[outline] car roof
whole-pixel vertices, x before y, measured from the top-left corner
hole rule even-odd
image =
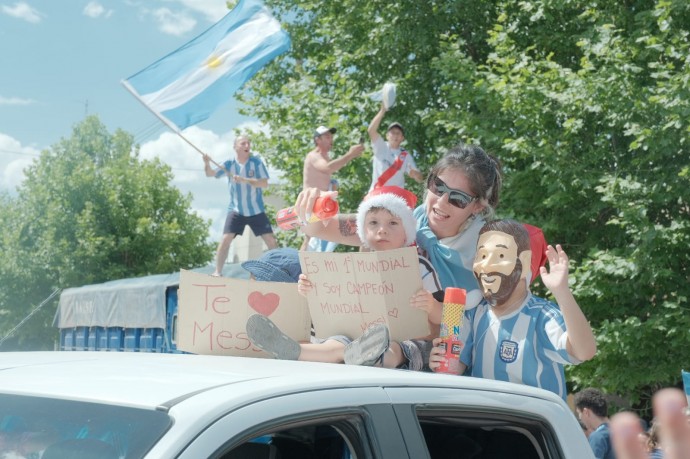
[[[343,387],[445,387],[506,393],[562,402],[555,394],[527,386],[477,378],[357,366],[240,357],[124,352],[56,352],[12,352],[0,354],[0,393],[50,397],[121,405],[145,408],[170,407],[194,395],[223,386],[234,385],[232,395],[239,401],[284,393]]]

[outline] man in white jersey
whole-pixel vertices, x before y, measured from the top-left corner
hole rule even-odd
[[[248,224],[255,235],[262,237],[269,249],[277,248],[277,242],[270,223],[266,215],[262,194],[262,189],[268,186],[268,172],[261,159],[250,154],[251,144],[247,136],[239,136],[235,139],[234,146],[237,159],[225,161],[220,169],[213,170],[210,165],[210,159],[207,154],[203,156],[206,176],[219,178],[227,175],[230,198],[230,202],[224,228],[223,236],[218,246],[216,257],[216,267],[213,276],[221,276],[231,243],[237,234],[242,234]]]
[[[404,130],[401,124],[397,122],[391,123],[388,127],[385,142],[379,134],[378,130],[386,111],[385,105],[382,104],[380,111],[375,115],[368,128],[368,133],[374,150],[372,183],[369,190],[385,186],[396,186],[405,189],[405,181],[404,174],[406,173],[416,181],[421,184],[425,178],[417,167],[413,157],[400,145],[405,139]]]
[[[497,220],[485,224],[480,232],[473,270],[482,290],[484,298],[477,307],[465,311],[460,337],[465,345],[458,361],[448,363],[459,375],[468,372],[471,376],[521,383],[550,390],[565,399],[567,394],[563,366],[567,364],[577,364],[592,358],[596,352],[596,343],[591,327],[568,287],[568,258],[560,245],[547,247],[546,253],[550,270],[540,267],[543,284],[551,291],[558,304],[533,296],[529,290],[531,250],[528,233],[524,226],[514,220]],[[445,358],[439,346],[433,348],[430,359],[430,367],[434,371]]]

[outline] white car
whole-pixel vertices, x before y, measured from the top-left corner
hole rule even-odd
[[[525,386],[467,377],[365,367],[233,357],[123,352],[27,352],[23,353],[0,353],[0,458],[82,459],[139,458],[322,458],[335,459],[358,458],[504,458],[517,459],[560,458],[586,459],[594,457],[576,418],[566,404],[553,393]]]

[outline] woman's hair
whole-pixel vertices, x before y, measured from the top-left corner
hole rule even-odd
[[[647,432],[647,436],[646,445],[648,451],[650,452],[656,449],[660,448],[659,429],[659,425],[657,421],[653,419],[650,427]]]
[[[491,216],[499,203],[500,188],[502,184],[501,167],[498,159],[488,154],[480,146],[469,144],[459,144],[448,151],[443,157],[439,159],[429,172],[429,177],[438,175],[448,169],[461,170],[467,177],[472,194],[479,197],[480,201],[485,207],[483,214]]]

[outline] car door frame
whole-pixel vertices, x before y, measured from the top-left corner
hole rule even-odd
[[[401,459],[410,458],[392,405],[385,390],[380,387],[343,387],[284,394],[251,402],[238,408],[233,409],[207,425],[176,457],[180,459],[196,459],[200,457],[217,458],[233,448],[252,439],[291,426],[301,426],[348,419],[352,422],[359,437],[359,454],[353,457],[364,459]]]

